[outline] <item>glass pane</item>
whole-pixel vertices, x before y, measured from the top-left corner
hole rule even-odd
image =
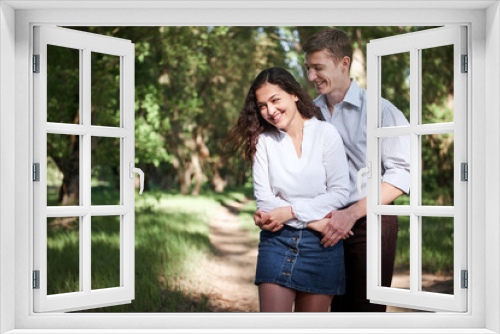
[[[120,205],[120,138],[92,137],[91,142],[91,168],[92,172],[91,191],[91,205]]]
[[[448,294],[454,294],[453,284],[454,238],[454,218],[450,217],[421,217],[422,239],[422,291],[434,292]]]
[[[425,135],[421,136],[422,172],[422,205],[454,206],[454,133],[448,134],[441,134]]]
[[[120,239],[121,225],[120,216],[93,216],[91,219],[91,289],[100,289],[120,286]]]
[[[385,216],[393,222],[397,217],[397,222],[399,226],[397,238],[396,250],[394,262],[394,269],[391,287],[402,289],[410,289],[410,216]],[[382,234],[382,240],[384,240],[384,236]]]
[[[79,274],[80,276],[79,264],[80,256],[79,217],[59,217],[55,218],[47,218],[47,295],[80,291],[79,284]]]
[[[393,137],[385,137],[380,139],[381,165],[381,183],[388,183],[404,191],[404,193],[394,201],[394,205],[409,205],[410,203],[409,189],[410,185],[410,136],[395,136]]]
[[[91,52],[91,80],[92,84],[91,89],[91,125],[120,127],[120,57],[104,54]]]
[[[381,57],[381,97],[387,99],[399,109],[409,121],[410,117],[410,55],[409,51],[404,53],[394,54]],[[394,122],[391,118],[386,119],[382,116],[382,127],[393,126]]]
[[[80,124],[79,115],[79,104],[80,84],[79,80],[80,58],[80,50],[61,47],[51,45],[47,45],[47,121],[50,122]]]
[[[421,96],[422,102],[422,115],[421,124],[437,123],[454,122],[454,54],[453,45],[439,47],[421,50],[422,80],[422,92]]]
[[[79,166],[80,160],[80,150],[79,135],[47,134],[47,164],[46,168],[47,174],[47,206],[67,206],[80,204],[79,194],[80,170]]]

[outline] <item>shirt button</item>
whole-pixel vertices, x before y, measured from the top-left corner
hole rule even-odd
[[[289,272],[283,272],[283,276],[284,275],[288,277],[291,275]]]
[[[295,253],[297,253],[299,251],[296,249],[290,249]]]
[[[292,263],[295,261],[292,259],[287,259],[288,262]]]

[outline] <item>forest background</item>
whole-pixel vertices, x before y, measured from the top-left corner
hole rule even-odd
[[[154,208],[166,198],[175,203],[173,196],[195,202],[208,193],[220,199],[237,191],[252,200],[251,166],[239,156],[226,156],[223,144],[230,128],[235,124],[251,82],[262,69],[277,66],[289,70],[314,99],[317,95],[314,86],[308,82],[301,46],[307,38],[324,27],[269,27],[186,26],[182,27],[68,27],[73,29],[131,40],[135,45],[135,144],[136,166],[145,172],[145,192],[156,198],[158,204],[139,203],[138,207],[150,214],[160,213]],[[48,122],[79,123],[79,51],[48,46]],[[422,51],[422,123],[453,122],[453,48],[443,47]],[[74,136],[47,135],[48,205],[79,205],[79,138]],[[422,136],[422,179],[423,205],[453,205],[453,134]],[[120,61],[118,57],[92,53],[92,125],[120,126]],[[92,204],[119,204],[120,140],[94,137],[92,141]],[[392,102],[409,118],[409,52],[382,58],[382,96]],[[370,40],[432,28],[392,26],[388,27],[339,27],[351,37],[354,50],[351,75],[361,87],[366,88],[366,46]],[[68,274],[61,279],[61,288],[55,284],[52,293],[75,291],[71,284],[78,284],[78,254],[71,260],[65,258],[70,252],[55,245],[62,234],[61,227],[67,232],[75,229],[70,219],[49,221],[49,233],[49,261],[55,268],[67,262]],[[452,268],[453,220],[442,222],[439,234],[447,234],[446,244],[435,252],[446,253],[444,261],[431,270],[449,273]],[[103,221],[101,228],[108,236],[119,233],[119,229],[109,230]],[[408,195],[398,199],[398,204],[408,204]],[[164,261],[175,267],[167,251]],[[94,231],[100,227],[97,220],[92,223]],[[136,244],[141,236],[136,227]],[[104,259],[101,267],[110,267]],[[93,261],[100,257],[93,252]],[[403,266],[408,265],[407,260],[401,260]],[[60,275],[62,269],[52,269]],[[189,219],[176,216],[177,220]],[[403,230],[408,228],[403,221]]]

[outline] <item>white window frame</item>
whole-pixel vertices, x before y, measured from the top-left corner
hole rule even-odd
[[[467,182],[461,180],[461,163],[467,163],[467,129],[466,125],[467,107],[467,73],[462,73],[461,64],[462,56],[467,54],[466,27],[458,25],[438,28],[374,40],[367,45],[367,103],[368,107],[367,132],[367,163],[371,168],[372,177],[367,179],[367,282],[367,298],[374,303],[414,308],[431,311],[442,310],[464,312],[467,308],[467,289],[461,287],[461,270],[467,270],[467,195]],[[422,76],[424,69],[422,69],[421,50],[440,46],[453,45],[454,119],[451,123],[422,124]],[[454,133],[454,206],[434,206],[422,205],[421,144],[420,135]],[[422,217],[451,217],[453,221],[453,294],[426,292],[422,290]],[[382,274],[381,243],[381,215],[401,215],[410,217],[410,289],[400,289],[381,286],[380,278]],[[403,126],[383,127],[381,122],[382,108],[381,102],[382,66],[381,57],[406,52],[410,55],[410,114],[409,125]],[[381,163],[382,137],[407,136],[410,142],[410,205],[380,205],[381,183]]]
[[[38,289],[34,289],[34,312],[73,311],[129,303],[134,299],[135,281],[134,255],[135,251],[134,229],[135,212],[134,195],[134,181],[135,143],[134,76],[135,56],[134,45],[127,40],[83,32],[59,27],[45,26],[34,26],[34,53],[39,56],[39,73],[33,73],[34,91],[34,162],[40,165],[39,180],[33,184],[34,216],[33,224],[34,236],[34,269],[39,271]],[[47,62],[47,45],[51,45],[78,50],[80,59],[79,77],[80,81],[80,125],[47,122]],[[79,217],[79,291],[51,295],[47,295],[47,217]],[[79,205],[65,206],[47,206],[47,134],[76,135],[80,137],[79,160],[79,171],[80,188]],[[120,88],[120,125],[115,127],[100,126],[91,124],[91,52],[112,55],[119,58]],[[92,216],[119,216],[120,245],[119,286],[100,289],[91,289],[91,232]],[[91,141],[93,137],[108,137],[120,140],[119,164],[120,176],[120,203],[116,205],[91,205]]]
[[[304,333],[309,332],[338,333],[348,329],[350,333],[404,332],[439,333],[494,333],[500,331],[499,260],[500,229],[497,223],[500,219],[500,176],[498,170],[500,159],[499,113],[500,69],[500,13],[498,1],[428,2],[409,1],[401,2],[379,1],[324,2],[308,1],[280,1],[223,3],[223,11],[217,2],[188,2],[166,1],[162,3],[145,1],[142,5],[132,2],[82,1],[63,10],[61,6],[71,6],[68,2],[23,1],[5,0],[0,5],[1,76],[0,81],[1,113],[0,152],[1,212],[0,287],[1,299],[0,308],[1,332],[35,333],[44,328],[67,333],[72,329],[89,328],[92,333],[110,332],[114,329],[126,329],[131,334],[142,330],[131,330],[141,324],[165,333],[214,332],[218,333],[249,332],[243,328],[252,328],[255,333],[283,332]],[[57,24],[64,25],[260,25],[439,25],[464,24],[469,27],[469,70],[469,116],[470,187],[469,234],[472,241],[468,244],[469,264],[469,311],[464,314],[447,313],[427,314],[279,314],[110,314],[34,314],[30,286],[32,263],[30,256],[32,241],[32,184],[30,180],[32,148],[32,106],[26,97],[32,94],[29,72],[33,24]],[[15,200],[10,202],[6,199],[13,191],[3,186],[15,184]],[[121,9],[116,6],[154,8],[150,10]],[[3,172],[15,173],[15,183],[8,179],[13,177]],[[15,145],[9,137],[14,131]],[[177,328],[186,328],[192,331],[183,331]],[[88,8],[76,10],[76,6]],[[5,130],[9,126],[16,131]]]

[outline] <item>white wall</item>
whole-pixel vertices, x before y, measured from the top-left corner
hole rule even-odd
[[[13,82],[15,66],[15,11],[9,6],[4,3],[0,2],[0,54],[0,255],[0,270],[1,274],[0,279],[0,334],[14,328],[14,302],[15,298],[14,289],[15,282],[14,277],[14,242],[15,212],[14,197],[15,186],[14,169],[15,165],[14,132],[15,124],[14,103],[15,87]],[[3,256],[8,253],[12,256]]]
[[[500,248],[498,243],[500,232],[499,224],[500,220],[500,171],[499,167],[500,161],[500,136],[499,132],[500,124],[500,97],[498,93],[500,89],[499,83],[500,73],[500,5],[496,3],[487,9],[486,22],[486,52],[485,65],[487,74],[486,79],[486,122],[485,167],[485,173],[487,177],[486,188],[486,219],[496,223],[487,224],[486,237],[487,248],[491,249],[490,254],[485,254],[496,259],[493,265],[486,266],[486,292],[487,305],[491,305],[486,310],[486,328],[500,333],[500,307],[499,303],[500,297],[500,287],[498,279],[500,272],[500,262],[499,258]]]

